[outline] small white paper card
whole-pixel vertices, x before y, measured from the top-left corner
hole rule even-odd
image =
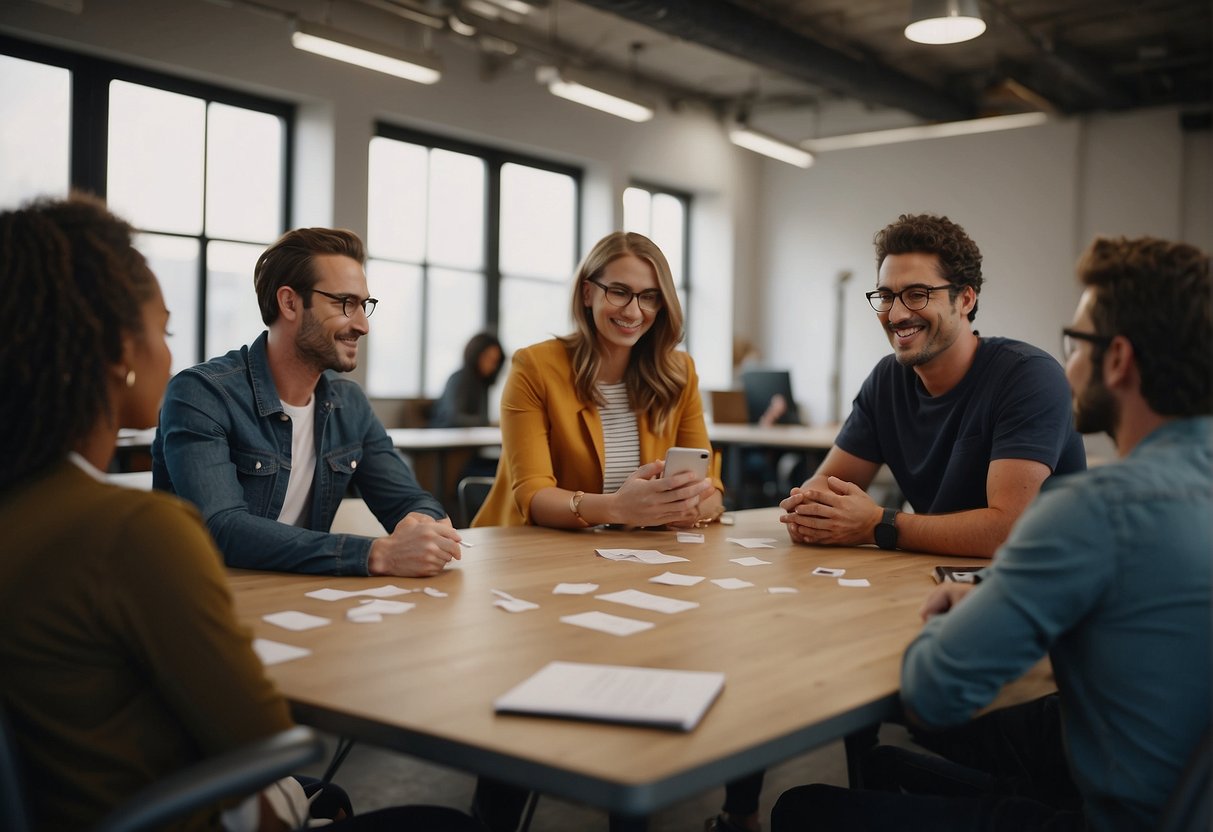
[[[711,579],[712,583],[724,589],[730,590],[751,587],[755,585],[751,582],[735,578],[723,578],[721,579]]]
[[[424,594],[431,597],[440,598],[448,597],[448,593],[432,587],[425,587],[423,590]]]
[[[520,599],[495,588],[490,591],[498,596],[498,600],[494,601],[494,605],[512,613],[520,612],[537,609],[540,605]]]
[[[335,601],[363,595],[381,598],[386,598],[411,593],[411,590],[392,585],[386,585],[379,587],[365,590],[347,591],[330,588],[325,588],[306,593],[306,597],[328,601]]]
[[[279,613],[267,614],[262,617],[264,621],[289,630],[298,631],[306,630],[331,624],[331,619],[296,611],[284,611]]]
[[[727,538],[727,540],[748,549],[769,548],[774,548],[775,539],[767,538]]]
[[[730,561],[739,565],[748,567],[762,565],[769,565],[771,562],[752,556],[748,556],[740,558],[730,559]]]
[[[870,582],[866,579],[853,579],[839,578],[837,583],[841,586],[854,587],[866,587],[870,586]]]
[[[628,589],[602,595],[595,596],[597,599],[667,614],[672,614],[696,608],[699,603],[669,598],[632,589]]]
[[[363,601],[361,606],[351,608],[350,613],[378,614],[402,614],[415,608],[417,604],[410,602],[404,602],[379,599]]]
[[[599,585],[595,583],[565,583],[563,582],[556,585],[553,590],[553,594],[562,595],[583,595],[591,593],[598,589]]]
[[[688,558],[665,554],[658,551],[641,550],[636,555],[636,560],[648,564],[664,564],[678,562],[689,562]]]
[[[697,576],[674,573],[668,571],[660,575],[650,578],[650,582],[667,585],[682,586],[692,586],[704,580],[704,576]]]
[[[652,564],[657,564],[677,562],[687,562],[686,558],[664,554],[656,550],[620,549],[596,549],[597,554],[605,558],[618,561],[631,561]]]
[[[253,640],[252,647],[264,665],[268,666],[304,657],[311,654],[311,650],[266,639],[258,638]]]
[[[773,586],[768,588],[767,592],[770,594],[798,594],[798,589],[794,587],[784,586]]]
[[[627,618],[596,611],[582,613],[561,617],[560,620],[565,623],[618,636],[626,636],[653,628],[654,624],[650,622]]]
[[[682,543],[704,543],[705,539],[704,535],[700,533],[684,532],[677,532],[677,542]]]
[[[831,577],[840,577],[844,575],[846,570],[844,569],[829,568],[819,566],[812,571],[811,575]]]
[[[689,731],[697,725],[723,688],[725,676],[721,673],[560,662],[552,662],[495,700],[495,711],[627,723]]]

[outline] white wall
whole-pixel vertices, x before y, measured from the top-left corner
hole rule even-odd
[[[769,364],[792,366],[794,391],[810,421],[825,422],[830,412],[830,384],[835,326],[834,278],[841,269],[854,269],[855,277],[848,283],[844,313],[843,418],[870,367],[891,348],[862,294],[876,284],[872,234],[902,213],[941,212],[964,226],[983,251],[985,284],[975,325],[983,335],[1017,337],[1058,355],[1060,330],[1070,320],[1079,292],[1072,270],[1078,255],[1094,234],[1156,235],[1208,246],[1210,174],[1208,133],[1182,135],[1176,110],[1160,110],[1065,120],[1027,129],[822,154],[811,170],[790,174],[786,165],[766,164],[763,174],[759,249],[763,252],[762,348]]]
[[[88,0],[79,16],[22,0],[0,2],[0,32],[298,103],[300,107],[293,222],[344,226],[366,232],[367,146],[377,119],[582,166],[586,170],[583,219],[583,250],[620,223],[622,190],[634,178],[692,193],[692,349],[706,387],[727,386],[731,375],[731,341],[734,273],[751,275],[754,240],[753,203],[759,165],[752,155],[731,146],[715,116],[703,112],[661,113],[650,123],[637,125],[555,98],[536,82],[530,65],[510,67],[486,80],[477,53],[439,43],[446,71],[442,82],[428,88],[300,52],[290,47],[287,23],[258,12],[197,0]],[[358,18],[332,22],[349,27],[392,24],[391,15],[367,15],[363,9]],[[388,30],[360,33],[390,38]]]

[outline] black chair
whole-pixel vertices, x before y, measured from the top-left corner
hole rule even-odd
[[[201,761],[151,784],[108,815],[94,828],[94,832],[131,832],[160,828],[173,819],[227,798],[249,794],[320,759],[324,750],[323,743],[311,729],[301,726],[284,731],[230,752]],[[31,829],[22,786],[18,754],[4,711],[0,708],[0,827],[9,832],[26,832]]]
[[[461,520],[461,527],[468,527],[485,501],[494,482],[494,477],[469,476],[463,478],[459,483],[457,489],[457,496]]]
[[[1210,730],[1207,726],[1189,757],[1155,827],[1153,832],[1204,832],[1213,828],[1213,803],[1211,799],[1211,787],[1213,783],[1213,747]]]

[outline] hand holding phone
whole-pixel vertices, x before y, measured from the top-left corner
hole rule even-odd
[[[695,474],[697,479],[703,479],[707,476],[710,453],[707,449],[674,447],[668,450],[665,459],[663,478],[669,478],[684,472],[691,472]]]

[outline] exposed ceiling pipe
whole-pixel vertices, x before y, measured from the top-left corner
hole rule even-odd
[[[876,61],[855,59],[805,35],[794,32],[772,21],[723,0],[580,0],[583,4],[601,9],[667,34],[700,44],[735,57],[864,101],[900,109],[933,121],[965,120],[976,115],[972,106]]]

